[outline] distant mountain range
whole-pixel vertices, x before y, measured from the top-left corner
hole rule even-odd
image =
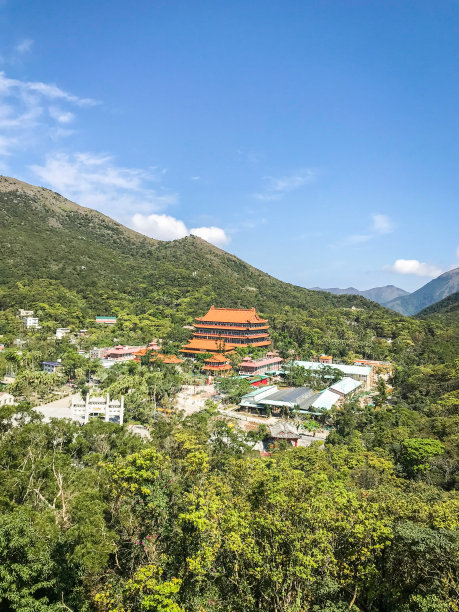
[[[411,294],[395,298],[384,304],[387,307],[406,315],[413,315],[458,291],[459,291],[459,267],[442,274]]]
[[[388,286],[377,287],[370,289],[361,291],[353,287],[343,289],[339,288],[328,288],[324,289],[317,287],[313,287],[312,290],[325,291],[337,295],[359,295],[366,298],[383,305],[390,301],[400,297],[409,295],[409,292],[406,291],[393,285],[386,285]]]
[[[414,315],[422,311],[430,306],[459,291],[459,267],[442,274],[417,290],[412,293],[409,293],[399,288],[392,285],[361,291],[352,287],[344,289],[336,288],[321,289],[317,287],[311,289],[325,291],[333,294],[340,295],[348,294],[355,295],[359,295],[376,302],[386,307],[405,315]]]

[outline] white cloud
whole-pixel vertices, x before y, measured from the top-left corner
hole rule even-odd
[[[51,106],[48,110],[50,116],[58,122],[58,123],[65,124],[69,123],[73,121],[75,117],[74,113],[69,111],[65,111],[60,108],[55,106]]]
[[[262,192],[254,194],[254,197],[263,201],[269,201],[280,200],[288,193],[298,189],[307,183],[311,182],[315,177],[314,171],[310,169],[304,169],[297,173],[291,175],[275,178],[277,177],[268,176],[264,177],[265,187]]]
[[[15,51],[20,54],[22,54],[26,53],[31,50],[32,46],[33,46],[34,42],[33,40],[29,38],[25,38],[15,46]]]
[[[387,234],[393,232],[394,227],[391,219],[387,215],[381,214],[373,214],[372,218],[373,220],[373,229],[376,233],[381,234]]]
[[[404,275],[413,275],[434,278],[441,274],[442,270],[435,265],[421,262],[417,260],[397,259],[393,265],[386,268],[396,273]]]
[[[133,210],[147,211],[164,209],[168,205],[176,203],[178,198],[177,194],[168,192],[162,189],[153,189],[149,183],[158,183],[163,172],[155,168],[147,170],[117,166],[110,155],[97,155],[87,152],[71,154],[60,153],[47,156],[44,165],[34,165],[30,168],[47,186],[80,204],[111,214],[122,216]]]
[[[217,245],[222,245],[227,244],[230,240],[224,230],[215,226],[195,228],[188,229],[184,222],[171,216],[163,214],[157,214],[145,215],[137,213],[132,218],[132,226],[136,231],[160,240],[173,240],[185,237],[191,234],[198,236],[211,243]]]
[[[141,233],[160,240],[173,240],[185,237],[189,234],[188,230],[183,222],[171,216],[163,214],[152,214],[147,216],[137,213],[132,217],[132,225],[135,230]]]
[[[230,240],[228,236],[223,229],[218,227],[212,226],[207,227],[203,226],[205,227],[191,228],[189,233],[199,237],[211,243],[217,245],[223,245],[228,244]]]

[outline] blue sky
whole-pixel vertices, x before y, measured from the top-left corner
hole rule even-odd
[[[459,263],[459,0],[389,0],[227,1],[106,0],[54,1],[0,0],[0,172],[53,189],[79,203],[97,209],[144,233],[167,240],[194,232],[280,279],[306,286],[367,288],[392,283],[411,291]]]

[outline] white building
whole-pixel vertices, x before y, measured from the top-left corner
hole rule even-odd
[[[108,349],[107,347],[95,347],[91,349],[90,348],[89,357],[92,359],[104,359],[106,356]]]
[[[31,328],[40,329],[38,317],[28,316],[24,316],[26,317],[22,317],[22,319],[25,324],[27,328]]]
[[[42,362],[42,370],[48,373],[55,373],[61,366],[62,368],[62,363],[59,361],[54,361],[56,362],[50,361],[46,361]]]
[[[57,328],[55,334],[55,335],[57,339],[61,339],[70,333],[70,329],[68,328]]]
[[[14,396],[6,392],[0,392],[0,406],[12,405],[16,403],[15,402]]]
[[[113,422],[122,425],[124,418],[124,398],[122,395],[120,401],[111,399],[108,393],[106,397],[90,397],[89,393],[84,400],[82,397],[72,399],[71,408],[71,418],[78,421],[82,424],[87,424],[91,418],[102,418],[107,422]]]
[[[319,371],[324,368],[331,367],[340,371],[347,377],[349,377],[362,383],[364,389],[366,390],[370,389],[372,382],[372,367],[369,365],[350,365],[333,363],[327,364],[318,362],[302,361],[294,361],[294,365],[303,367],[309,371]]]

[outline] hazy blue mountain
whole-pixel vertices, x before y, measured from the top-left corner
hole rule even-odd
[[[353,287],[349,287],[344,289],[338,288],[330,288],[322,289],[318,287],[314,287],[311,289],[316,290],[325,291],[337,295],[343,295],[347,294],[354,295],[359,295],[376,302],[380,304],[384,304],[399,297],[408,295],[410,294],[406,291],[393,285],[386,285],[388,286],[377,287],[366,290],[359,290]]]
[[[384,304],[387,307],[406,315],[413,315],[451,295],[459,290],[459,267],[442,274],[411,294],[396,298]]]

